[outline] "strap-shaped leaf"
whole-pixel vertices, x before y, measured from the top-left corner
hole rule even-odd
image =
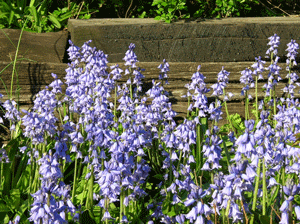
[[[35,0],[31,0],[30,3],[29,7],[30,7],[34,6]]]
[[[4,11],[9,12],[13,10],[6,2],[2,1],[0,3],[0,8],[2,12],[6,12]]]
[[[49,19],[53,24],[53,25],[59,29],[61,28],[61,24],[60,23],[55,16],[51,15],[49,15]]]
[[[39,25],[39,19],[37,11],[35,7],[33,6],[31,7],[29,7],[30,14],[33,16],[34,22],[35,25]]]
[[[10,12],[10,14],[8,22],[9,26],[10,26],[13,20],[15,13],[13,10]]]
[[[56,18],[60,21],[63,21],[67,19],[68,19],[74,15],[75,14],[71,11],[70,11],[66,13],[65,13],[58,18]]]

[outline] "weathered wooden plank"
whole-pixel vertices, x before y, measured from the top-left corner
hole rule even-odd
[[[121,61],[130,43],[134,43],[136,46],[135,51],[140,61],[162,61],[164,58],[170,61],[185,62],[191,61],[195,62],[222,61],[226,62],[235,61],[252,61],[259,55],[264,56],[268,48],[267,43],[269,42],[268,37],[272,36],[276,33],[280,38],[280,46],[278,49],[278,56],[283,59],[286,54],[286,45],[292,39],[299,40],[299,26],[300,22],[298,18],[286,17],[271,17],[243,18],[204,19],[203,21],[180,20],[171,24],[164,23],[150,19],[129,18],[123,19],[97,19],[81,20],[69,19],[68,26],[72,40],[76,45],[81,47],[83,43],[90,39],[94,41],[90,45],[99,49],[110,55],[109,59],[112,63]]]
[[[187,83],[183,82],[179,82],[176,80],[170,80],[168,85],[164,85],[165,90],[169,92],[169,97],[174,98],[179,102],[183,102],[188,100],[186,98],[182,98],[183,95],[186,95],[187,89],[183,86]],[[34,98],[34,95],[45,88],[47,85],[21,85],[20,96],[20,101],[24,103],[31,103]],[[231,100],[238,100],[240,101],[244,99],[244,96],[241,96],[241,91],[244,86],[239,83],[229,83],[226,89],[225,89],[227,93],[230,92],[234,94]],[[280,98],[284,94],[282,90],[286,85],[288,83],[279,82],[276,88],[276,93]],[[266,95],[262,90],[263,85],[265,85],[265,82],[258,82],[258,97],[262,98]],[[210,89],[210,92],[206,94],[209,98],[212,94],[213,90],[211,86],[214,84],[208,83],[206,87]],[[148,81],[146,86],[143,86],[145,91],[151,88],[152,84]],[[253,98],[255,95],[255,89],[251,88],[248,92]],[[0,91],[4,96],[4,99],[7,99],[6,93],[3,87]],[[295,97],[300,97],[299,91],[299,87],[295,91]],[[63,86],[63,90],[65,90],[66,86]]]
[[[65,31],[42,33],[32,33],[34,32],[23,31],[20,43],[18,54],[18,58],[28,58],[35,61],[40,62],[45,62],[62,63],[64,58],[65,52],[67,45],[67,40],[69,35],[69,31]],[[1,50],[0,61],[9,61],[14,60],[15,55],[16,51],[16,47],[20,38],[21,29],[1,29],[0,36],[0,43],[1,41],[0,50]]]
[[[53,80],[51,73],[55,73],[63,81],[66,74],[67,64],[55,63],[35,63],[21,62],[19,69],[19,83],[21,88],[20,93],[20,102],[23,106],[28,105],[28,106],[32,105],[34,99],[34,95],[51,83]],[[226,92],[231,92],[234,94],[233,101],[228,102],[229,113],[238,113],[242,115],[244,114],[244,105],[242,104],[244,97],[240,95],[243,86],[238,82],[241,76],[241,71],[253,64],[253,62],[230,62],[226,63],[220,62],[207,62],[201,64],[200,72],[206,77],[207,88],[211,88],[212,84],[217,81],[217,74],[221,71],[222,67],[230,73],[229,78],[229,83]],[[170,93],[169,98],[173,105],[174,110],[178,112],[178,116],[183,118],[186,114],[187,106],[187,99],[181,97],[187,93],[185,86],[190,81],[192,76],[197,70],[199,63],[193,63],[189,62],[185,63],[175,63],[170,62],[169,85],[164,85],[165,89]],[[146,69],[143,73],[145,77],[144,81],[143,90],[146,91],[152,86],[152,79],[158,80],[160,69],[156,68],[162,63],[154,62],[148,62],[150,63],[141,62],[136,65]],[[12,67],[10,67],[2,73],[1,77],[6,85],[10,88],[10,83]],[[258,95],[261,100],[264,96],[264,93],[260,90],[266,81],[266,79],[258,83]],[[277,96],[282,96],[282,90],[287,83],[280,82],[276,89]],[[282,78],[285,78],[287,72],[285,70],[285,64],[279,63],[282,68],[281,74]],[[0,85],[0,93],[6,95],[3,85]],[[0,62],[1,70],[9,63],[6,62]],[[214,101],[212,97],[211,99],[212,89],[207,95],[210,101]],[[254,98],[254,89],[250,89],[249,92]],[[123,83],[129,77],[123,77],[120,83]],[[268,73],[266,70],[263,74],[264,78],[267,78]],[[124,71],[125,67],[124,64],[120,62],[120,66]],[[295,90],[295,96],[300,97],[297,90]],[[2,103],[6,100],[8,96],[4,96]],[[109,63],[108,67],[115,64]],[[62,89],[66,89],[65,85]],[[113,93],[111,97],[115,97]],[[220,122],[223,123],[225,120]]]
[[[200,72],[206,77],[205,81],[209,83],[216,82],[218,73],[220,72],[223,66],[226,71],[230,72],[229,79],[230,77],[230,81],[239,81],[242,72],[245,68],[249,67],[253,70],[251,66],[255,62],[207,62],[203,63],[193,62],[169,62],[170,66],[169,79],[170,80],[174,79],[180,81],[189,81],[193,75],[197,70],[198,65],[201,65]],[[17,67],[20,74],[19,79],[24,84],[31,84],[35,82],[39,84],[49,84],[50,81],[53,80],[51,73],[56,73],[60,79],[64,78],[66,74],[67,64],[59,63],[31,63],[22,61],[16,65],[22,65]],[[157,62],[138,62],[137,66],[145,69],[145,71],[141,73],[144,74],[146,80],[148,79],[152,80],[157,78],[161,70],[157,68],[161,63]],[[1,74],[1,78],[6,82],[10,82],[11,78],[12,70],[12,66],[10,66]],[[284,78],[287,72],[285,71],[286,63],[277,63],[282,68],[281,73]],[[8,62],[0,62],[0,70],[4,69]],[[119,63],[120,68],[124,70],[125,68],[124,63]],[[264,78],[268,78],[267,77],[268,72],[266,70],[263,74]],[[112,63],[108,63],[108,66],[115,65]],[[270,65],[270,63],[266,63],[265,66],[266,67]],[[299,71],[298,67],[294,68]]]
[[[223,66],[226,71],[230,72],[229,79],[230,82],[238,82],[241,76],[241,72],[246,68],[251,66],[254,62],[207,62],[203,63],[193,62],[170,62],[170,71],[168,74],[170,81],[175,80],[179,82],[189,82],[192,76],[197,70],[198,65],[201,65],[200,73],[201,73],[206,77],[205,81],[208,83],[213,83],[217,81],[217,76]],[[19,68],[19,81],[24,85],[45,85],[50,84],[53,79],[50,73],[56,73],[59,79],[64,79],[68,65],[61,63],[31,63],[23,61],[17,64]],[[145,80],[157,79],[161,69],[156,68],[162,63],[154,62],[140,62],[136,65],[146,70],[141,73],[145,76]],[[10,83],[12,71],[12,65],[0,74],[5,83]],[[287,72],[285,71],[286,63],[277,63],[282,68],[281,73],[283,79],[286,76]],[[8,62],[0,62],[0,71],[5,68]],[[119,65],[121,69],[125,69],[124,63],[120,63]],[[264,78],[267,78],[268,70],[263,73]],[[270,63],[266,63],[265,67],[270,66]],[[108,66],[115,65],[108,62]],[[294,70],[299,71],[297,67]]]

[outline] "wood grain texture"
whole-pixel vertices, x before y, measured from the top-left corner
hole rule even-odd
[[[238,113],[244,116],[244,98],[241,94],[242,85],[240,83],[241,71],[251,66],[254,62],[213,62],[199,63],[191,62],[185,63],[181,62],[175,63],[170,62],[169,83],[169,85],[165,85],[165,90],[169,92],[169,98],[172,103],[174,109],[181,118],[185,117],[187,108],[187,99],[181,96],[186,94],[186,90],[185,85],[190,82],[192,76],[197,70],[198,65],[201,64],[201,68],[199,72],[203,74],[206,78],[205,80],[209,89],[217,80],[217,76],[223,66],[226,71],[230,72],[229,79],[229,83],[226,92],[231,92],[235,95],[228,103],[229,114]],[[66,74],[67,64],[57,63],[36,63],[20,62],[18,71],[19,83],[21,88],[20,93],[20,104],[25,108],[29,108],[32,106],[35,94],[43,89],[53,81],[51,73],[57,74],[58,78],[63,81]],[[146,70],[142,74],[146,77],[143,81],[143,88],[144,92],[151,88],[153,79],[157,81],[160,71],[157,67],[162,63],[154,62],[141,62],[136,65]],[[286,65],[282,63],[278,64],[282,68],[281,72],[281,76],[283,79],[276,88],[276,93],[280,98],[283,94],[282,90],[287,83],[286,77],[287,73],[285,69]],[[260,90],[266,82],[268,75],[268,70],[263,73],[264,80],[260,80],[258,84],[258,95],[259,99],[264,99],[264,93]],[[12,72],[12,66],[11,66],[0,75],[6,85],[9,86]],[[5,101],[7,98],[3,84],[0,84],[0,92],[5,96],[1,101]],[[6,62],[0,62],[0,71],[9,63]],[[211,97],[212,90],[207,95],[211,103],[215,99]],[[124,76],[120,83],[124,83],[128,77]],[[254,97],[254,89],[250,89],[249,93]],[[124,63],[120,62],[120,68],[125,69]],[[300,97],[296,88],[295,93],[296,98]],[[267,67],[271,62],[267,62],[264,67]],[[298,68],[294,68],[294,71],[298,73]],[[108,63],[108,67],[115,64]],[[224,118],[221,122],[222,123],[226,122]],[[67,86],[63,86],[64,91]],[[224,113],[223,118],[226,117]]]

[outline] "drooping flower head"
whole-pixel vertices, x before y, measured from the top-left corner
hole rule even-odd
[[[261,56],[257,57],[259,58],[255,57],[256,63],[254,63],[251,67],[255,69],[253,72],[254,77],[255,76],[258,76],[258,80],[264,79],[263,78],[263,77],[261,73],[264,71],[265,71],[264,64],[267,62],[262,60],[261,61]]]
[[[295,67],[297,64],[296,59],[296,55],[298,54],[297,50],[299,49],[299,45],[297,44],[295,40],[292,39],[290,43],[287,44],[288,48],[285,50],[288,51],[287,58],[286,62],[288,66],[292,62]]]
[[[254,83],[252,75],[252,70],[251,70],[248,68],[247,68],[241,72],[242,75],[240,79],[240,82],[245,85],[242,90],[241,93],[242,96],[244,96],[246,92],[247,91],[251,88],[255,87],[254,86]],[[252,98],[250,97],[252,96],[248,95],[249,98]]]
[[[224,65],[219,73],[218,72],[217,83],[213,84],[212,87],[213,91],[212,96],[219,96],[223,95],[225,89],[229,81],[229,77],[228,77],[230,73],[225,70],[224,69]]]
[[[278,52],[277,46],[278,47],[280,43],[280,37],[276,34],[274,34],[274,35],[268,38],[270,40],[268,44],[266,45],[270,45],[270,47],[267,51],[266,54],[266,58],[269,58],[269,56],[267,55],[276,56]]]
[[[169,84],[167,79],[168,77],[167,72],[171,71],[170,70],[169,67],[169,63],[165,61],[167,60],[165,59],[163,59],[163,64],[161,64],[157,67],[160,69],[161,69],[161,73],[159,75],[159,80],[163,80],[162,83],[162,85],[164,80],[165,82],[165,84]]]
[[[125,60],[125,64],[126,66],[130,66],[132,68],[136,68],[136,62],[138,62],[136,54],[134,53],[135,45],[136,44],[131,43],[129,46],[129,50],[127,50],[126,54],[125,52],[125,57],[122,59]]]

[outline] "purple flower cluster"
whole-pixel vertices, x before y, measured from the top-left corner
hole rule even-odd
[[[275,36],[270,37],[270,42],[267,44],[271,46],[267,51],[266,53],[267,55],[271,55],[271,64],[265,69],[269,70],[268,79],[268,81],[264,86],[266,92],[266,96],[270,96],[270,91],[273,90],[274,92],[274,88],[281,79],[279,72],[281,69],[281,67],[277,65],[278,61],[281,58],[277,56],[278,51],[277,48],[279,46],[280,42],[280,37],[275,34],[273,35]],[[266,56],[266,58],[269,58],[269,56]],[[275,57],[275,60],[273,60],[273,57]],[[273,103],[271,99],[270,103]]]
[[[211,86],[213,90],[212,96],[222,96],[224,94],[224,90],[229,82],[229,77],[228,77],[230,73],[225,70],[224,71],[224,66],[223,66],[221,71],[218,73],[217,82]],[[228,93],[228,96],[225,96],[224,100],[226,101],[230,99],[233,95],[232,93]]]
[[[41,180],[41,188],[35,193],[31,195],[34,199],[30,213],[29,221],[39,224],[40,223],[67,223],[67,215],[70,211],[75,220],[79,218],[77,211],[75,207],[71,201],[69,195],[70,187],[66,185],[61,181],[58,180],[63,177],[63,175],[59,166],[57,155],[55,152],[53,156],[52,153],[50,149],[49,154],[45,154],[39,161],[40,167],[39,172],[42,177]]]
[[[169,63],[165,60],[158,66],[160,70],[159,81],[152,80],[152,87],[143,94],[142,90],[143,69],[137,67],[137,57],[134,51],[135,45],[131,44],[123,59],[127,68],[123,71],[118,65],[110,66],[111,72],[107,71],[108,55],[89,46],[90,40],[80,48],[70,42],[68,53],[71,61],[65,79],[66,89],[65,96],[62,101],[58,100],[58,94],[63,94],[62,87],[64,83],[53,74],[54,81],[47,87],[36,95],[33,108],[21,118],[14,101],[7,100],[3,105],[7,112],[4,117],[12,122],[11,130],[15,130],[21,122],[25,127],[22,134],[30,139],[30,145],[18,147],[21,152],[29,156],[30,174],[34,174],[34,167],[38,168],[29,189],[34,201],[31,205],[29,221],[36,223],[68,223],[68,217],[78,221],[80,210],[76,208],[79,202],[87,201],[84,207],[92,213],[94,205],[100,206],[101,221],[123,223],[136,222],[135,211],[140,208],[148,209],[148,224],[157,221],[164,223],[212,223],[227,219],[235,223],[249,222],[254,213],[262,213],[268,215],[266,207],[273,203],[280,215],[280,224],[300,219],[299,193],[300,189],[299,180],[300,176],[299,149],[289,143],[296,141],[295,133],[300,133],[300,117],[299,102],[294,96],[298,76],[291,72],[291,64],[295,65],[298,46],[293,39],[288,45],[287,54],[288,85],[282,91],[288,94],[287,100],[282,97],[279,102],[275,94],[275,86],[280,79],[277,51],[280,39],[275,33],[268,44],[271,48],[265,53],[271,55],[272,62],[269,67],[268,82],[265,86],[267,96],[272,96],[274,101],[269,100],[274,108],[265,109],[263,100],[258,108],[256,121],[245,118],[244,125],[235,123],[241,134],[230,133],[225,136],[218,124],[222,114],[222,105],[232,97],[231,93],[226,93],[225,89],[229,82],[229,73],[224,68],[218,73],[217,82],[211,86],[216,101],[209,104],[206,94],[210,91],[206,86],[204,75],[200,73],[200,64],[190,83],[186,85],[188,90],[187,97],[192,100],[188,109],[197,111],[177,125],[174,118],[177,114],[172,108],[168,93],[163,86],[168,83]],[[254,80],[263,79],[265,61],[258,57],[255,64],[241,72],[242,94],[251,99],[248,90],[254,87]],[[64,182],[65,166],[75,164],[72,197],[70,193],[71,187]],[[0,160],[5,163],[10,162],[5,149],[0,149]],[[151,180],[150,173],[155,173],[155,178],[160,179],[155,186],[147,182]],[[152,191],[158,193],[143,205],[145,198]],[[121,84],[122,73],[130,76],[125,83]],[[213,122],[209,130],[204,123],[205,119]],[[55,114],[58,110],[61,123],[59,127]],[[115,103],[110,102],[114,92]],[[14,222],[18,223],[21,217],[16,217]],[[77,174],[83,175],[76,179]]]
[[[206,85],[204,80],[205,78],[203,74],[199,72],[201,67],[200,64],[197,69],[197,72],[193,74],[192,79],[191,77],[192,81],[190,84],[186,84],[185,86],[188,90],[187,93],[187,97],[192,96],[193,103],[191,103],[188,109],[190,112],[193,108],[197,108],[199,111],[197,115],[200,117],[206,117],[206,115],[208,111],[208,102],[207,98],[205,94],[209,92],[210,90],[206,88]],[[195,92],[193,93],[189,92],[191,91]]]

